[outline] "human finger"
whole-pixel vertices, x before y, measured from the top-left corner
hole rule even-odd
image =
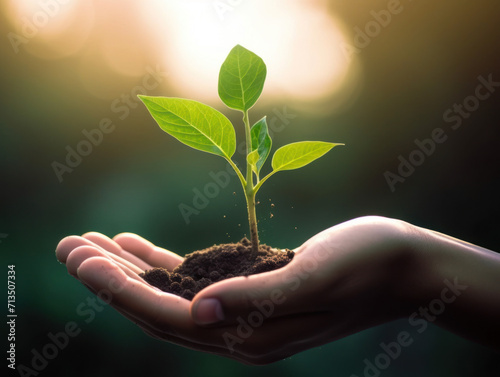
[[[222,325],[235,322],[238,317],[253,311],[255,307],[264,303],[274,306],[273,316],[282,316],[316,310],[321,300],[315,297],[315,290],[318,283],[310,271],[308,262],[304,263],[305,258],[294,258],[288,265],[276,270],[249,276],[239,277],[221,281],[206,288],[196,295],[191,304],[191,314],[195,322],[200,325],[211,325],[215,324]]]
[[[96,292],[103,290],[111,291],[112,297],[110,302],[124,310],[136,318],[156,328],[174,333],[179,330],[188,329],[193,325],[189,315],[189,301],[178,296],[162,292],[142,282],[131,278],[110,259],[101,257],[93,257],[82,262],[77,271],[78,276],[81,281],[92,288]]]
[[[93,242],[101,247],[106,250],[132,263],[138,267],[143,271],[152,268],[152,266],[140,258],[123,249],[120,245],[110,238],[100,233],[96,232],[89,232],[82,235],[82,237]]]
[[[79,236],[73,235],[64,238],[59,242],[56,248],[56,258],[62,263],[66,263],[67,258],[72,251],[76,248],[83,245],[87,244],[89,245],[94,244],[87,240],[86,240]]]
[[[78,236],[69,236],[61,240],[56,248],[56,256],[59,261],[63,263],[67,263],[69,257],[74,251],[80,247],[85,246],[101,251],[100,255],[105,256],[114,260],[121,265],[126,266],[135,273],[139,274],[143,272],[143,270],[128,260],[123,258],[124,254],[122,252],[120,256],[107,250],[101,246],[88,239]],[[74,265],[67,271],[75,277],[77,266]]]
[[[215,328],[201,328],[194,323],[189,315],[189,301],[177,296],[156,290],[144,283],[130,278],[112,261],[107,258],[99,257],[84,260],[78,269],[78,278],[93,292],[99,297],[104,297],[105,301],[141,327],[161,338],[198,349],[205,350],[209,349],[213,352],[222,353],[224,348],[223,330]]]
[[[115,236],[113,239],[122,249],[127,251],[136,256],[150,265],[156,267],[163,267],[171,271],[176,267],[183,262],[184,258],[168,250],[156,246],[147,240],[133,233],[122,233]]]
[[[81,264],[86,260],[90,258],[97,257],[107,258],[121,268],[124,273],[131,278],[144,282],[144,280],[138,276],[143,271],[129,262],[120,258],[113,254],[94,246],[86,245],[78,247],[71,252],[67,259],[66,265],[69,273],[78,279],[77,271]]]

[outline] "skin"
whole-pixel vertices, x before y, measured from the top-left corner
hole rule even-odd
[[[459,335],[500,351],[500,254],[399,220],[373,216],[358,218],[332,227],[313,237],[295,250],[296,254],[291,263],[281,269],[247,277],[237,277],[214,284],[197,294],[192,302],[149,286],[138,276],[142,271],[154,267],[164,267],[171,270],[184,261],[179,255],[156,246],[135,234],[122,233],[112,239],[95,232],[63,238],[57,247],[56,254],[59,261],[65,264],[69,272],[93,292],[104,297],[111,297],[110,305],[153,337],[193,349],[232,358],[246,364],[257,365],[272,363],[297,353],[398,318],[412,319],[419,330],[424,328],[424,318]]]

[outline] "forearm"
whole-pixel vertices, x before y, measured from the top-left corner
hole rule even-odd
[[[429,230],[415,227],[414,248],[418,265],[413,276],[414,282],[419,288],[414,300],[416,313],[421,317],[466,338],[500,350],[500,254],[472,244]]]

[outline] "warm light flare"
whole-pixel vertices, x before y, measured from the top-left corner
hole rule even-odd
[[[16,53],[23,50],[42,59],[57,59],[78,53],[83,47],[93,28],[95,18],[93,2],[74,0],[16,0],[6,2],[3,6],[6,15],[12,26],[12,31],[8,33],[7,37]]]
[[[161,65],[168,74],[165,95],[191,97],[210,103],[218,101],[217,90],[218,70],[231,48],[239,44],[255,52],[265,60],[268,68],[264,101],[288,99],[310,104],[334,97],[348,97],[356,83],[358,69],[353,69],[358,61],[348,59],[342,49],[347,34],[338,20],[334,18],[324,1],[316,0],[255,0],[249,1],[153,0],[140,2],[128,0],[118,2],[71,0],[13,0],[2,5],[12,26],[11,40],[14,50],[23,50],[42,59],[56,59],[79,54],[79,73],[84,81],[84,87],[100,99],[113,96],[116,78],[137,79],[144,75],[146,66]],[[335,100],[336,106],[341,102]]]
[[[164,30],[165,39],[161,42],[167,49],[164,54],[165,63],[172,73],[173,84],[176,92],[191,96],[195,93],[198,99],[211,100],[216,99],[218,69],[228,52],[235,44],[240,44],[262,56],[268,67],[268,79],[266,83],[266,95],[271,96],[286,96],[306,100],[312,100],[326,96],[339,89],[346,83],[350,64],[340,48],[344,40],[344,34],[338,21],[332,18],[320,2],[304,1],[256,1],[251,2],[197,1],[189,1],[157,2],[157,6],[146,9],[146,16]]]

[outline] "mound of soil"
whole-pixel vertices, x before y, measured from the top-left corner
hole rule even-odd
[[[209,248],[186,255],[184,262],[171,272],[163,268],[155,268],[144,272],[141,276],[146,282],[164,291],[192,300],[196,293],[208,286],[222,280],[238,276],[245,276],[270,271],[283,267],[292,260],[294,253],[287,249],[283,251],[274,249],[266,245],[260,245],[258,253],[252,253],[251,242],[245,238],[237,243],[215,245]]]

